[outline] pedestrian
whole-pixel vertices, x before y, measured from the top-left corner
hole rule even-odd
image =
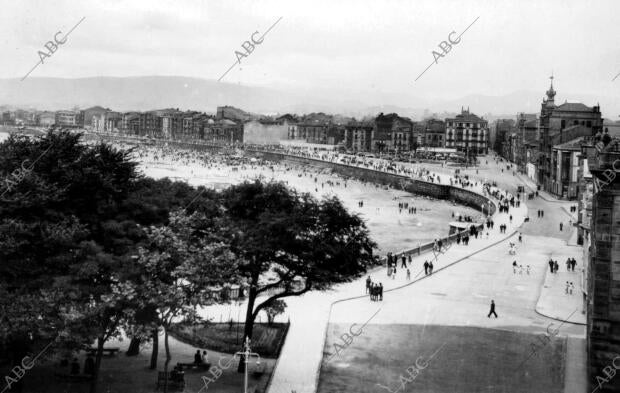
[[[521,265],[519,265],[519,274],[522,275],[523,273],[523,266]]]
[[[382,283],[379,283],[379,300],[382,301],[383,299],[383,288]]]
[[[409,282],[410,278],[410,271],[407,267],[406,274],[406,278]]]
[[[522,241],[522,235],[523,234],[519,233],[518,239],[521,244]]]
[[[487,317],[490,318],[491,315],[495,315],[495,319],[496,318],[498,317],[495,311],[495,304],[493,299],[491,302],[490,309],[489,313]]]
[[[366,293],[369,293],[370,291],[370,290],[372,283],[370,276],[371,275],[369,275],[366,280]]]
[[[575,271],[575,267],[577,262],[576,263],[576,259],[572,258],[571,265],[572,269],[570,269],[574,272]]]
[[[403,268],[407,268],[407,260],[405,254],[403,254],[401,258],[401,267]]]
[[[517,264],[516,260],[514,260],[512,265],[513,267],[513,273],[516,274],[516,269],[518,265]]]
[[[573,282],[571,282],[570,281],[569,294],[571,294],[572,296],[574,287]]]
[[[569,292],[569,283],[570,282],[566,281],[565,294],[568,294]]]
[[[556,259],[554,262],[554,272],[557,273],[559,269],[559,265]]]
[[[432,274],[434,266],[433,267],[433,263],[432,260],[429,264],[429,274]]]
[[[427,260],[426,260],[424,264],[425,275],[428,275],[429,264]]]
[[[527,269],[526,267],[527,271],[528,276],[530,273],[530,265],[527,265]]]
[[[563,229],[563,223],[561,222],[560,221],[559,226],[560,231],[564,230]]]
[[[550,272],[553,273],[553,268],[554,266],[553,261],[551,258],[548,263],[550,268]]]

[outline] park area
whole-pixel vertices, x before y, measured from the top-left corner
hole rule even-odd
[[[158,355],[158,368],[150,371],[149,366],[152,347],[150,343],[143,346],[137,356],[126,356],[125,352],[129,344],[127,340],[121,341],[113,340],[106,344],[106,348],[121,348],[120,353],[103,357],[99,376],[98,391],[104,393],[123,392],[142,393],[163,391],[163,386],[157,388],[158,372],[164,369],[165,353],[161,337]],[[218,347],[228,346],[227,351],[218,350],[208,346],[182,342],[170,337],[170,349],[173,357],[169,366],[170,370],[177,362],[186,363],[193,363],[195,350],[208,350],[207,362],[214,368],[220,363],[225,366],[230,365],[228,369],[222,369],[222,375],[209,385],[208,390],[225,393],[238,393],[243,385],[244,373],[237,373],[238,357],[231,361],[232,354],[242,348],[235,345],[235,330],[229,331],[227,324],[215,324],[206,328],[198,329],[197,340],[202,343],[216,343]],[[59,378],[58,374],[69,374],[69,368],[60,365],[62,352],[55,353],[53,345],[37,362],[24,379],[24,391],[35,393],[89,393],[90,381],[86,380]],[[250,392],[263,393],[275,364],[275,359],[268,356],[261,356],[259,365],[253,357],[248,368]],[[288,325],[275,323],[272,327],[258,323],[255,328],[255,337],[257,337],[257,347],[278,351],[285,336]],[[170,386],[167,390],[174,392],[196,393],[205,387],[202,376],[214,379],[207,368],[185,369],[185,388],[181,389]],[[85,352],[81,351],[77,356],[79,364],[83,366],[86,356]],[[10,375],[10,370],[3,364],[0,371],[4,375]]]
[[[558,393],[563,391],[566,339],[556,337],[549,340],[539,335],[484,328],[439,326],[435,325],[390,325],[368,324],[360,335],[345,346],[341,336],[350,331],[350,324],[329,324],[318,389],[318,393],[331,393],[347,391],[363,393],[376,392],[470,393],[491,392],[496,393],[535,392]]]

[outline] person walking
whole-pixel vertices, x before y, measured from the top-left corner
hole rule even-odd
[[[378,293],[379,295],[379,300],[382,301],[383,299],[383,288],[382,283],[379,283]]]
[[[551,258],[548,263],[550,268],[550,272],[553,273],[553,261]]]
[[[410,278],[410,271],[407,267],[406,274],[406,278],[409,282]]]
[[[403,254],[401,258],[401,267],[403,268],[407,268],[407,260],[405,254]]]
[[[429,264],[427,260],[426,260],[424,264],[425,275],[428,275]]]
[[[434,266],[433,267],[433,263],[432,260],[429,264],[429,275],[432,274]]]
[[[489,314],[487,316],[489,319],[491,315],[494,315],[496,319],[499,316],[496,313],[495,309],[495,305],[494,300],[491,300],[490,309]]]
[[[366,280],[366,293],[368,294],[370,291],[371,286],[372,282],[370,276],[371,275],[369,275]]]
[[[560,221],[559,226],[560,231],[564,230],[563,229],[563,223],[561,222]]]
[[[559,269],[559,265],[556,259],[554,262],[554,272],[557,273]]]
[[[521,244],[522,242],[522,235],[523,234],[519,233],[518,239]]]
[[[513,273],[516,274],[516,270],[518,265],[517,264],[516,260],[514,260],[512,265],[513,267]]]

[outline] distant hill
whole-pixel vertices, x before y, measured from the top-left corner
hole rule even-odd
[[[211,112],[215,112],[217,106],[232,105],[246,110],[259,112],[272,111],[289,104],[292,97],[268,88],[241,86],[194,78],[158,76],[120,78],[110,77],[100,77],[73,79],[49,78],[39,78],[29,77],[22,82],[18,79],[0,79],[0,105],[29,106],[50,110],[67,109],[77,106],[83,109],[94,106],[110,107],[114,110],[124,111],[135,110],[139,111],[170,107]]]
[[[272,114],[321,112],[354,116],[359,119],[369,115],[395,112],[419,121],[426,113],[459,113],[462,106],[470,108],[471,112],[489,118],[488,114],[512,118],[519,112],[538,113],[545,91],[518,91],[500,96],[470,95],[455,99],[429,99],[412,95],[388,92],[381,96],[372,93],[354,92],[345,93],[329,86],[312,89],[277,88],[234,84],[196,78],[173,76],[144,76],[140,77],[99,77],[72,79],[27,77],[23,82],[18,79],[0,79],[0,108],[34,108],[42,110],[70,109],[77,106],[83,109],[96,106],[110,108],[116,111],[140,111],[164,108],[178,108],[182,110],[194,110],[214,113],[217,106],[231,105],[249,112],[265,114]],[[606,112],[605,104],[614,105],[618,98],[597,98],[585,95],[573,95],[559,91],[556,100],[560,104],[565,98],[580,100],[589,107],[601,101],[603,114],[611,118],[616,117],[609,106]]]

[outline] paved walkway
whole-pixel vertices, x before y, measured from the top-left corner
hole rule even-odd
[[[364,323],[373,315],[372,323],[436,324],[491,327],[527,331],[544,331],[550,322],[549,318],[534,312],[538,304],[545,305],[553,303],[558,284],[552,281],[549,294],[540,290],[546,278],[546,265],[551,249],[555,253],[567,245],[563,239],[524,235],[524,243],[518,244],[516,257],[521,265],[530,263],[530,274],[512,272],[512,256],[508,256],[508,238],[517,243],[516,229],[528,214],[524,204],[518,209],[510,209],[514,219],[511,225],[508,214],[498,214],[495,218],[495,229],[477,239],[472,239],[469,246],[454,245],[434,262],[435,270],[431,276],[424,276],[422,265],[433,254],[424,254],[415,258],[411,264],[412,281],[406,280],[404,271],[400,268],[395,279],[388,279],[383,268],[370,274],[374,281],[382,281],[384,286],[384,302],[370,302],[364,294],[364,278],[337,287],[326,293],[309,293],[300,298],[288,299],[291,322],[291,327],[273,376],[270,393],[287,393],[294,389],[297,393],[312,393],[316,391],[328,323]],[[495,300],[502,318],[489,320],[486,315],[491,297]],[[576,337],[583,337],[583,329],[567,324],[560,333]],[[508,234],[499,234],[498,227],[502,223],[509,225]],[[570,308],[580,304],[576,296],[563,307]],[[551,225],[543,225],[552,235],[560,230],[553,230]],[[571,249],[568,255],[579,257],[580,253],[573,254]],[[446,181],[442,172],[442,183]],[[329,356],[329,348],[324,353]],[[554,220],[545,218],[544,222]]]

